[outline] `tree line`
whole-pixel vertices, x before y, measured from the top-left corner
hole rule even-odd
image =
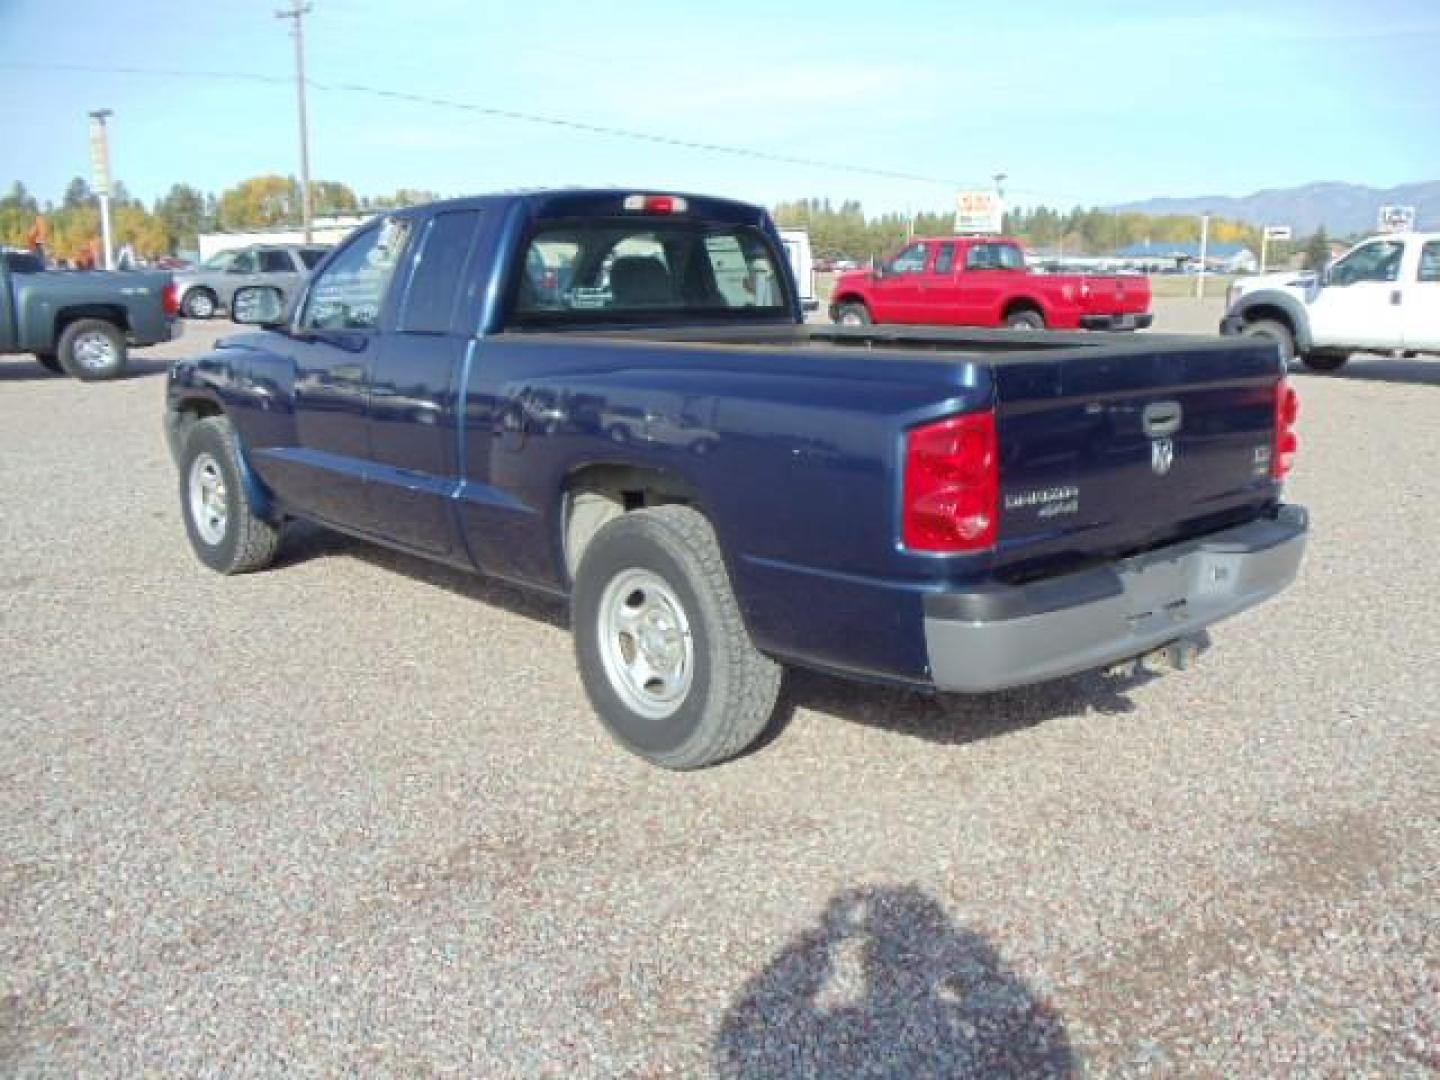
[[[1034,249],[1065,255],[1105,255],[1136,243],[1199,243],[1200,222],[1194,215],[1158,215],[1078,207],[1063,212],[1046,206],[1016,207],[1005,213],[1003,231]],[[896,212],[867,218],[860,203],[849,199],[836,206],[829,200],[811,198],[780,203],[775,209],[776,221],[783,227],[805,228],[810,234],[813,252],[820,258],[844,258],[862,260],[896,251],[911,235],[940,235],[954,232],[954,211],[925,211],[910,217]],[[1208,241],[1219,244],[1240,244],[1259,255],[1261,244],[1261,229],[1244,222],[1211,217]],[[1274,263],[1288,252],[1273,242],[1269,247]]]
[[[221,230],[239,231],[276,226],[298,225],[302,218],[300,186],[294,176],[267,175],[250,178],[216,195],[179,182],[148,206],[130,195],[123,183],[115,183],[111,195],[112,233],[116,249],[129,244],[137,254],[147,259],[197,249],[199,233]],[[69,261],[82,259],[101,235],[98,200],[84,179],[77,176],[69,183],[59,203],[39,200],[18,180],[0,200],[0,246],[28,247],[38,220],[43,216],[48,230],[48,250],[53,258]],[[403,188],[388,196],[360,196],[343,182],[319,181],[311,183],[311,204],[315,217],[363,213],[432,201],[439,197],[435,192]]]

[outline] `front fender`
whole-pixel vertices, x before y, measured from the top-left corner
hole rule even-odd
[[[1285,292],[1271,289],[1243,295],[1227,314],[1226,325],[1241,326],[1252,317],[1261,317],[1257,313],[1266,308],[1283,312],[1293,328],[1296,347],[1303,352],[1312,345],[1312,337],[1308,320],[1308,313],[1302,303],[1293,296]]]

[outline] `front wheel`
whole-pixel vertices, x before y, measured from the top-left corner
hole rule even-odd
[[[1349,354],[1342,352],[1311,352],[1304,355],[1301,359],[1305,367],[1313,371],[1327,373],[1337,371],[1348,362]]]
[[[860,302],[849,302],[840,304],[837,309],[835,321],[840,325],[849,326],[864,326],[871,325],[873,320],[867,306]]]
[[[672,505],[630,512],[602,527],[586,549],[576,575],[572,611],[577,661],[587,695],[606,729],[624,748],[661,767],[685,771],[712,765],[735,756],[761,736],[773,713],[781,681],[782,667],[756,650],[743,623],[713,529],[703,515],[687,507]]]
[[[255,515],[241,469],[238,443],[229,421],[220,416],[195,422],[186,435],[180,462],[179,491],[187,532],[193,550],[203,564],[228,576],[263,569],[272,563],[279,546],[280,528]]]
[[[125,372],[128,356],[127,343],[123,331],[111,323],[100,319],[78,319],[65,327],[57,344],[58,362],[66,374],[84,381],[95,381],[117,378]]]
[[[1287,365],[1295,358],[1296,352],[1294,336],[1289,327],[1279,321],[1270,319],[1260,319],[1245,323],[1242,332],[1245,336],[1259,337],[1273,341],[1279,346],[1282,358]]]

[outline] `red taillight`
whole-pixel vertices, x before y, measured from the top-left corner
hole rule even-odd
[[[985,412],[954,417],[916,428],[907,436],[904,488],[903,540],[906,547],[920,551],[953,553],[983,551],[993,547],[998,538],[1000,477],[998,445],[994,412]]]
[[[668,195],[646,195],[636,194],[625,197],[623,204],[626,211],[640,211],[658,214],[684,213],[688,208],[688,203],[683,197]]]
[[[1298,438],[1294,428],[1299,414],[1299,400],[1295,389],[1283,378],[1277,383],[1275,401],[1275,440],[1272,458],[1272,475],[1277,480],[1284,480],[1292,470],[1295,456],[1298,450]]]
[[[163,292],[163,308],[167,316],[172,317],[178,316],[180,309],[179,290],[177,284],[171,280],[166,286]]]

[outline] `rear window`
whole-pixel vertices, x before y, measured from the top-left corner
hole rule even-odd
[[[7,252],[2,254],[5,264],[12,273],[21,274],[30,274],[43,272],[45,268],[40,258],[34,254],[21,252]]]
[[[683,322],[687,320],[744,319],[788,315],[791,308],[788,280],[768,239],[755,227],[682,220],[658,220],[654,217],[543,225],[533,235],[524,257],[523,270],[513,288],[512,323],[528,327],[577,322]]]

